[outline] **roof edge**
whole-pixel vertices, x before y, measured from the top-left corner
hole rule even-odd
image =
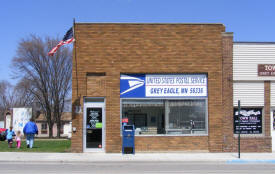
[[[224,36],[233,37],[234,33],[232,32],[222,32],[223,37]]]
[[[125,24],[140,25],[167,25],[167,24],[174,25],[184,24],[185,25],[221,25],[225,26],[224,25],[223,23],[153,23],[147,22],[149,23],[144,22],[138,23],[140,22],[135,23],[125,22],[75,22],[75,24],[85,25],[86,23],[86,25],[91,24],[105,24],[103,25],[110,24]]]
[[[260,42],[246,41],[239,41],[237,42],[232,42],[235,44],[275,44],[275,42],[266,42],[262,41]]]

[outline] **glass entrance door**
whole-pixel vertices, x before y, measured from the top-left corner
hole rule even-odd
[[[104,151],[104,124],[105,116],[104,107],[104,103],[86,103],[84,107],[85,111],[84,114],[84,118],[83,122],[84,126],[83,137],[83,147],[85,152],[94,151]]]
[[[86,148],[102,148],[102,108],[87,108],[86,117],[87,115],[86,128]]]

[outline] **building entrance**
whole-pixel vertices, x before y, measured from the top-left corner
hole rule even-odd
[[[84,103],[83,127],[83,146],[84,152],[106,151],[105,150],[105,105],[104,100],[103,98],[103,102],[98,102],[98,100],[95,101],[97,102],[93,102],[92,98],[88,98],[91,100]]]

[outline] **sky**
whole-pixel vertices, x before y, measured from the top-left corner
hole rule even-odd
[[[226,32],[234,32],[234,41],[269,42],[275,42],[275,0],[0,0],[0,31],[1,35],[0,50],[0,81],[7,80],[12,84],[16,84],[17,80],[12,78],[12,71],[11,60],[16,54],[16,50],[20,39],[27,38],[31,33],[42,37],[49,36],[54,37],[59,36],[61,39],[65,33],[73,24],[73,17],[77,22],[122,23],[223,23],[226,27]]]

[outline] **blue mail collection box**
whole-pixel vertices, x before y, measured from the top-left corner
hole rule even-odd
[[[129,153],[134,154],[135,152],[135,130],[134,125],[123,125],[123,130],[122,149],[122,153],[124,154],[128,153],[129,155]]]

